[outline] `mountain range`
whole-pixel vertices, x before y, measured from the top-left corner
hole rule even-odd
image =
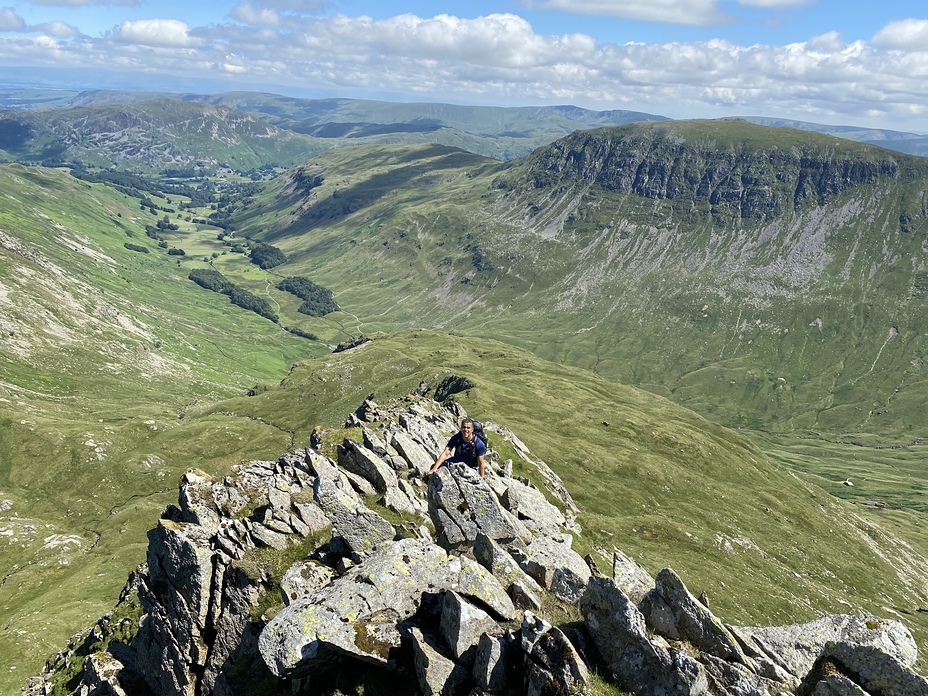
[[[316,427],[337,428],[371,391],[392,399],[453,374],[470,386],[455,394],[469,412],[506,425],[554,468],[576,499],[596,545],[615,539],[648,568],[671,564],[692,585],[738,584],[717,610],[729,620],[798,619],[847,604],[902,618],[924,646],[926,589],[918,571],[928,551],[923,525],[924,347],[928,275],[928,163],[925,159],[819,133],[740,121],[645,121],[576,131],[581,111],[561,137],[508,162],[434,142],[414,144],[369,142],[410,133],[361,134],[374,117],[393,124],[370,105],[330,103],[331,110],[354,108],[338,138],[289,133],[228,106],[142,97],[122,130],[140,132],[157,119],[168,134],[210,131],[210,150],[150,162],[141,174],[203,162],[228,165],[230,181],[201,195],[149,179],[150,191],[77,179],[60,169],[3,164],[0,215],[0,375],[0,494],[5,574],[0,587],[3,655],[28,645],[4,689],[61,647],[63,639],[107,611],[130,569],[144,556],[145,532],[175,495],[177,478],[192,465],[221,477],[243,458],[266,458],[308,443]],[[4,113],[32,134],[5,140],[7,155],[31,163],[49,153],[88,167],[110,168],[118,151],[111,126],[127,105],[100,105]],[[302,277],[331,291],[339,310],[319,317],[298,312],[302,300],[276,286],[287,277]],[[268,302],[276,322],[188,279],[192,270],[217,271],[232,285]],[[245,183],[235,176],[283,155],[277,145],[259,150],[257,132],[290,145],[300,164],[267,181]],[[58,155],[48,134],[82,112],[104,115]],[[260,245],[278,250],[283,262],[266,269],[252,262]],[[105,159],[76,143],[97,137]]]

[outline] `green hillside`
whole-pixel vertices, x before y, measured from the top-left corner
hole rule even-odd
[[[8,160],[29,164],[79,163],[85,166],[150,173],[165,170],[187,170],[212,173],[224,168],[241,172],[269,165],[292,166],[325,149],[316,139],[271,125],[253,116],[225,107],[162,99],[132,104],[99,105],[40,111],[0,111],[0,154]]]
[[[734,122],[637,124],[577,133],[508,164],[437,144],[332,149],[262,186],[223,189],[197,210],[164,212],[190,200],[148,193],[150,202],[52,170],[0,165],[0,405],[0,565],[7,569],[0,584],[0,652],[15,670],[0,670],[0,692],[11,693],[75,632],[109,610],[128,573],[144,556],[145,532],[175,495],[179,475],[191,465],[219,475],[244,458],[271,458],[307,442],[316,425],[335,431],[371,392],[382,402],[458,374],[474,385],[456,396],[470,413],[508,427],[563,478],[581,509],[585,544],[625,550],[653,572],[669,564],[727,621],[776,623],[810,618],[824,611],[866,610],[904,620],[925,645],[928,592],[921,573],[928,553],[921,470],[925,388],[921,375],[928,223],[928,167],[924,160],[820,135]],[[277,286],[286,277],[331,299],[321,316],[299,312],[304,299]],[[257,297],[277,321],[235,303],[234,297]],[[377,339],[333,354],[330,349],[364,334]],[[217,292],[190,279],[193,273],[222,281]],[[229,222],[235,233],[204,220],[211,212]]]
[[[920,368],[924,336],[926,254],[922,239],[928,228],[928,161],[824,136],[730,121],[638,125],[578,133],[503,167],[432,147],[412,149],[368,148],[327,153],[270,186],[238,220],[244,233],[263,237],[291,253],[289,269],[306,269],[336,291],[340,304],[364,319],[366,330],[390,330],[408,323],[489,334],[555,360],[592,369],[605,376],[651,388],[733,426],[789,432],[800,429],[885,437],[907,444],[924,433]]]

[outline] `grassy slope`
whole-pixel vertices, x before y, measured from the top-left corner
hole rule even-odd
[[[71,634],[109,609],[129,570],[144,558],[145,534],[166,504],[175,500],[178,476],[191,465],[220,472],[244,457],[273,457],[291,446],[290,432],[228,412],[193,421],[185,416],[190,407],[241,393],[257,381],[283,377],[294,361],[328,352],[321,344],[292,336],[267,320],[233,306],[223,296],[204,290],[185,278],[191,267],[205,265],[196,257],[169,258],[143,231],[155,218],[138,210],[137,200],[73,179],[62,172],[0,165],[0,349],[0,592],[0,693],[13,693]],[[215,238],[217,230],[184,224],[171,241],[207,252],[226,250]],[[215,260],[225,265],[246,264],[239,255],[227,254]],[[122,245],[127,241],[150,248],[148,255],[128,250]],[[255,278],[253,291],[265,292],[267,281]]]
[[[165,168],[215,167],[224,166],[241,172],[271,163],[292,166],[329,147],[316,139],[272,126],[254,116],[225,107],[189,103],[162,99],[138,104],[96,105],[46,111],[27,111],[5,112],[0,116],[0,141],[8,156],[18,161],[36,163],[52,159],[105,168],[115,167],[140,172],[160,171]]]
[[[278,181],[241,222],[244,228],[293,253],[289,268],[310,273],[337,291],[342,305],[364,319],[366,328],[389,330],[407,323],[489,333],[561,362],[583,366],[620,381],[648,385],[726,423],[745,427],[868,433],[909,443],[926,428],[921,366],[926,345],[924,276],[928,263],[922,244],[928,218],[919,211],[907,232],[900,231],[900,217],[922,209],[928,178],[923,174],[855,187],[830,199],[830,214],[811,201],[771,223],[743,220],[722,229],[711,219],[682,220],[676,202],[601,191],[569,178],[539,187],[531,185],[533,157],[501,170],[486,162],[423,145],[417,148],[364,148],[326,153],[306,169],[326,176],[325,184],[307,193],[282,191]],[[783,130],[726,122],[710,134],[687,130],[687,137],[712,142],[714,148],[789,148],[810,142],[824,152],[840,143],[843,158],[864,162],[880,150],[797,131],[784,141]],[[557,324],[559,331],[538,331],[539,324]],[[478,249],[484,263],[473,262]]]

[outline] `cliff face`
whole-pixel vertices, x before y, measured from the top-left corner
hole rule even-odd
[[[486,480],[461,464],[439,469],[423,485],[422,478],[464,412],[411,396],[384,409],[368,399],[346,424],[358,436],[345,439],[333,460],[314,449],[293,451],[275,462],[245,461],[235,474],[219,481],[191,469],[184,477],[177,506],[171,506],[151,532],[147,561],[131,579],[117,609],[48,665],[45,674],[31,681],[29,693],[105,694],[153,694],[350,693],[499,693],[556,694],[589,692],[591,668],[613,677],[619,688],[644,696],[659,693],[728,695],[782,693],[845,693],[917,696],[928,693],[928,681],[911,671],[917,648],[902,624],[872,616],[828,616],[806,625],[772,628],[740,628],[724,624],[667,568],[655,578],[617,549],[581,558],[571,545],[581,533],[572,516],[578,509],[558,478],[507,429],[489,424],[491,444],[505,442],[529,468],[537,485],[512,476],[512,460],[500,461],[491,448]],[[584,620],[556,627],[544,617],[551,611]]]
[[[857,145],[835,139],[819,141],[804,134],[801,140],[786,137],[779,143],[755,143],[749,140],[721,144],[713,123],[696,124],[695,130],[676,124],[636,124],[628,127],[579,132],[556,142],[538,153],[530,170],[535,188],[557,186],[564,181],[579,180],[609,192],[632,193],[646,199],[672,199],[681,210],[708,205],[707,213],[719,224],[733,217],[753,221],[773,220],[789,208],[797,209],[810,200],[821,205],[847,189],[884,179],[891,180],[901,176],[905,167],[897,154],[873,149],[865,159]]]

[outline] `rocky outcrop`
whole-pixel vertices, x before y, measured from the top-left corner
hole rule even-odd
[[[852,145],[836,139],[803,137],[791,147],[786,130],[781,132],[783,142],[765,147],[755,145],[747,135],[742,142],[724,143],[732,137],[718,124],[703,122],[637,124],[575,133],[548,146],[535,157],[531,171],[535,188],[557,188],[570,181],[579,181],[609,191],[634,194],[644,198],[674,200],[683,209],[702,211],[720,224],[735,219],[770,221],[808,201],[821,205],[847,189],[884,179],[893,180],[903,175],[905,157],[886,153],[881,157],[861,158]],[[763,127],[742,123],[740,127],[761,142]]]
[[[30,682],[29,694],[44,694],[56,671],[80,663],[83,671],[75,694],[228,695],[259,692],[305,694],[379,692],[366,681],[381,673],[412,694],[524,693],[538,696],[586,692],[592,669],[613,678],[620,688],[639,695],[870,694],[877,696],[928,696],[928,682],[911,670],[917,653],[911,634],[898,622],[867,616],[831,616],[798,626],[755,628],[727,626],[690,593],[676,572],[665,568],[655,578],[617,549],[599,560],[612,577],[605,577],[573,549],[576,508],[559,479],[506,429],[495,429],[526,462],[536,467],[538,485],[511,477],[512,466],[489,451],[486,480],[466,467],[443,467],[424,484],[420,477],[463,411],[411,396],[386,408],[368,399],[348,420],[359,428],[358,436],[336,444],[337,462],[314,449],[292,451],[275,462],[248,461],[220,481],[193,469],[182,478],[178,505],[169,507],[150,534],[147,562],[137,571],[117,610],[134,618],[105,618],[48,665],[46,674]],[[552,605],[582,614],[582,621],[554,627],[543,615]]]

